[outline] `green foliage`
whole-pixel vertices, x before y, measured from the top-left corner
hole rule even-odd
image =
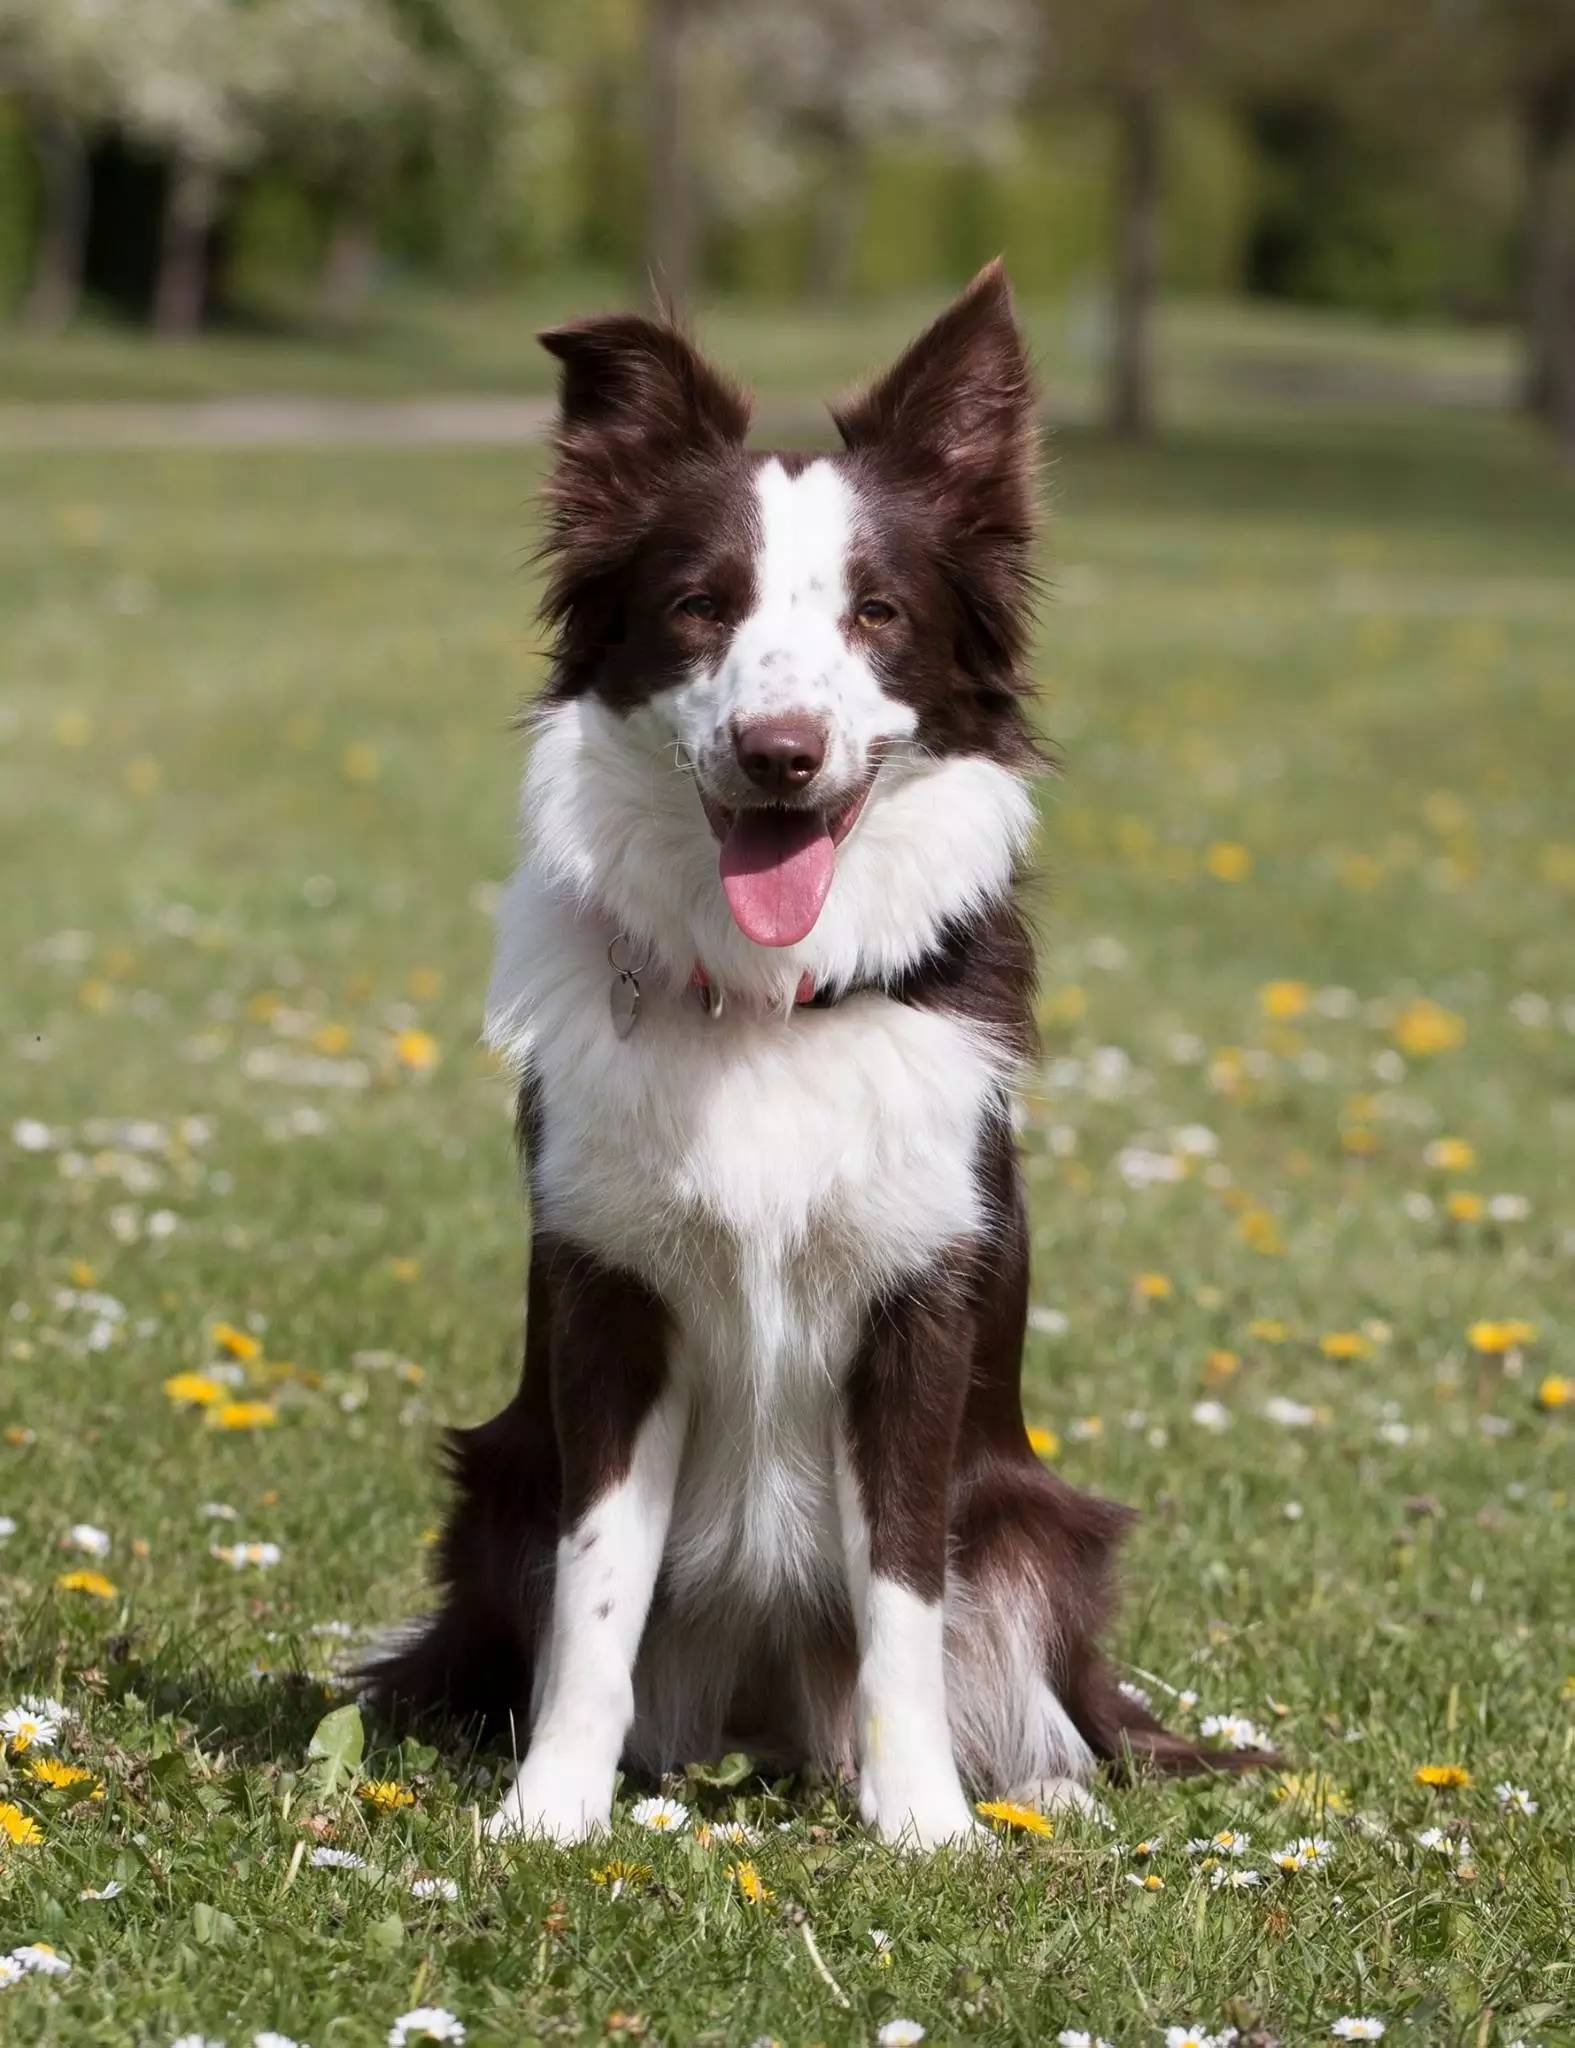
[[[18,108],[0,99],[0,319],[21,301],[30,277],[35,212],[34,167],[25,123]]]

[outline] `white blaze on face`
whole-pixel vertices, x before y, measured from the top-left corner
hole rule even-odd
[[[849,567],[856,536],[857,499],[832,463],[818,459],[793,476],[775,458],[759,467],[755,480],[760,541],[754,565],[754,603],[717,662],[671,694],[672,727],[712,807],[733,816],[722,843],[720,877],[732,915],[747,938],[763,947],[789,947],[805,938],[818,921],[835,876],[836,846],[870,773],[874,743],[912,733],[914,712],[885,693],[869,660],[847,639],[847,621],[863,594],[852,589]],[[748,728],[772,720],[808,722],[822,735],[823,761],[801,805],[788,809],[764,804],[737,762],[736,741]]]
[[[734,763],[734,733],[754,720],[794,714],[815,718],[826,730],[826,753],[821,775],[828,807],[847,800],[864,779],[875,741],[911,735],[917,722],[913,710],[887,694],[867,657],[848,642],[845,629],[852,607],[864,593],[850,589],[849,564],[858,531],[858,501],[846,479],[832,461],[814,460],[793,476],[775,458],[759,466],[755,479],[760,542],[754,565],[754,607],[736,630],[716,669],[703,671],[668,696],[667,716],[710,795],[723,805],[745,798]]]

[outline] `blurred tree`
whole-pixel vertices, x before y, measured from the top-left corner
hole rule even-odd
[[[645,256],[648,287],[659,302],[680,308],[686,305],[693,287],[696,261],[695,140],[691,116],[693,51],[692,35],[697,9],[696,0],[645,0],[644,83],[646,122]]]
[[[967,166],[999,151],[1033,74],[1040,20],[1027,0],[978,0],[964,8],[949,0],[803,0],[791,7],[752,1],[731,7],[719,26],[740,112],[734,148],[747,156],[753,175],[742,178],[744,192],[806,190],[812,201],[805,280],[815,297],[841,297],[851,284],[871,155],[883,142],[920,132]]]
[[[16,97],[30,117],[40,185],[41,211],[32,282],[22,308],[27,324],[46,330],[58,329],[74,317],[81,295],[89,202],[88,151],[92,137],[112,114],[114,80],[102,31],[102,7],[97,0],[0,0],[0,89]]]

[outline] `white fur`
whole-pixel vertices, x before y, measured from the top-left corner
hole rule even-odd
[[[596,1503],[558,1543],[552,1607],[540,1696],[526,1760],[488,1828],[494,1838],[514,1833],[543,1834],[562,1842],[578,1840],[608,1825],[615,1773],[634,1712],[633,1670],[661,1562],[683,1442],[687,1405],[681,1389],[671,1385],[640,1430],[626,1477]]]
[[[870,1570],[869,1530],[846,1443],[839,1431],[836,1461],[837,1500],[859,1659],[857,1717],[860,1811],[886,1840],[928,1849],[966,1836],[975,1826],[959,1778],[948,1719],[944,1606]]]
[[[858,531],[858,501],[844,476],[827,460],[812,461],[794,477],[775,459],[762,463],[754,476],[761,541],[755,560],[755,606],[733,633],[721,661],[658,699],[652,708],[716,797],[724,803],[748,799],[748,785],[740,787],[733,749],[734,732],[754,719],[793,712],[815,716],[826,728],[827,751],[819,782],[844,797],[863,781],[872,745],[912,735],[916,722],[914,711],[883,691],[872,664],[846,637],[848,615],[863,594],[849,589],[847,562]]]

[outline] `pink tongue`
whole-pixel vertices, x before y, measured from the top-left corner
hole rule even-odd
[[[723,842],[720,855],[720,878],[736,923],[750,940],[761,946],[785,947],[803,939],[816,924],[835,874],[835,848],[822,816],[815,812],[766,808],[740,811]]]

